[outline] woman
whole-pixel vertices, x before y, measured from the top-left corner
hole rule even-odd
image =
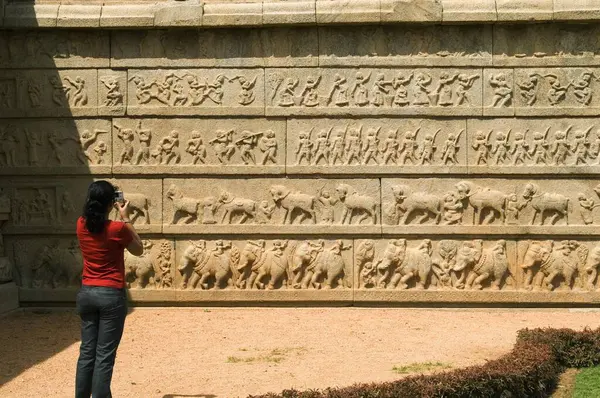
[[[143,254],[142,243],[129,218],[129,202],[119,203],[115,201],[117,190],[107,181],[98,181],[90,184],[82,215],[77,222],[77,234],[84,262],[82,278],[82,286],[77,296],[77,311],[81,318],[81,343],[76,378],[76,397],[106,398],[111,396],[110,386],[116,353],[123,331],[127,307],[125,290],[124,253],[125,249],[137,257]],[[122,221],[111,221],[107,218],[113,207],[117,208]]]

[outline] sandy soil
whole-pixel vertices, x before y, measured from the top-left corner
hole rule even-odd
[[[401,378],[392,368],[415,363],[438,362],[455,368],[484,362],[510,350],[515,340],[515,331],[527,327],[567,327],[577,329],[600,326],[600,312],[585,310],[456,310],[347,308],[137,308],[128,316],[123,340],[119,349],[113,382],[114,397],[191,397],[232,398],[293,387],[303,389]],[[28,312],[0,318],[0,397],[73,397],[74,372],[78,353],[79,322],[75,314],[66,310],[47,313]]]

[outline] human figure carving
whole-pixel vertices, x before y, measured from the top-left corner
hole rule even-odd
[[[398,150],[398,164],[405,165],[408,159],[412,164],[416,164],[418,160],[417,152],[418,148],[417,137],[420,130],[419,126],[414,132],[408,131],[404,134],[404,137],[400,146]]]
[[[472,148],[477,151],[476,165],[488,165],[490,146],[489,139],[493,131],[494,130],[490,130],[487,134],[482,131],[477,131],[475,135],[475,139],[472,145]]]
[[[459,144],[458,144],[460,137],[465,130],[463,129],[457,134],[449,133],[447,138],[442,148],[442,153],[441,158],[443,166],[444,165],[450,164],[455,165],[458,163],[457,155],[460,148]]]
[[[501,131],[496,134],[496,139],[491,148],[491,152],[494,156],[493,158],[496,165],[504,164],[509,158],[509,152],[510,146],[508,143],[512,129],[509,129],[507,133]]]
[[[414,72],[411,72],[409,76],[405,77],[400,73],[391,81],[392,88],[395,90],[394,97],[392,101],[392,106],[403,107],[410,105],[410,101],[408,97],[409,93],[406,85],[410,83],[414,75]]]
[[[134,142],[134,134],[132,129],[127,128],[123,128],[115,124],[113,125],[117,131],[117,137],[123,141],[123,148],[120,155],[119,163],[123,164],[127,163],[132,164],[132,161],[134,153],[133,140]]]
[[[571,146],[571,152],[575,157],[574,165],[587,164],[588,157],[591,155],[589,149],[590,144],[587,138],[593,126],[590,126],[586,131],[580,130],[575,131],[575,135]]]
[[[296,158],[296,165],[301,165],[304,159],[307,163],[307,164],[311,164],[313,147],[314,145],[311,140],[311,135],[314,128],[310,128],[312,129],[307,133],[302,130],[299,134],[298,144],[295,152]]]
[[[355,76],[355,82],[351,90],[350,94],[354,100],[354,105],[362,107],[368,105],[369,103],[368,88],[367,90],[366,84],[370,79],[372,72],[371,72],[365,77],[361,72],[357,72]]]
[[[512,158],[512,165],[514,166],[525,163],[525,158],[532,159],[532,155],[528,153],[529,145],[526,139],[527,132],[530,130],[526,129],[525,132],[516,132],[514,138],[511,148],[509,152]]]
[[[336,131],[333,138],[330,143],[331,149],[331,159],[330,164],[333,165],[340,164],[344,164],[345,160],[345,141],[348,128],[348,124],[344,129]]]
[[[381,127],[376,128],[372,128],[367,131],[366,137],[361,150],[363,154],[362,165],[368,165],[370,160],[377,164],[378,166],[379,162],[377,156],[379,149],[379,141],[378,137]]]
[[[547,97],[549,102],[551,106],[555,106],[562,102],[566,97],[567,91],[570,86],[572,86],[572,82],[569,82],[566,86],[562,86],[562,85],[557,75],[553,74],[544,75],[551,87],[548,92]]]
[[[277,105],[284,107],[290,107],[296,105],[295,96],[295,89],[299,83],[298,79],[287,78],[283,87],[280,93]]]
[[[547,165],[548,153],[548,149],[549,145],[546,139],[548,134],[550,130],[549,126],[545,132],[545,133],[538,132],[534,132],[533,136],[533,140],[532,147],[529,153],[529,155],[533,157],[534,164],[542,164]]]
[[[475,81],[481,77],[478,75],[473,75],[469,76],[463,73],[458,75],[457,80],[458,85],[456,89],[456,106],[465,105],[472,105],[470,90],[473,86]]]
[[[40,85],[37,81],[33,80],[28,80],[27,83],[27,90],[30,102],[31,107],[36,108],[40,107],[41,103],[40,102],[40,92],[41,90]]]
[[[135,157],[135,164],[138,165],[142,163],[149,164],[150,162],[150,144],[152,136],[151,130],[142,127],[142,120],[139,120],[135,130],[135,134],[136,134],[140,143],[140,147]]]
[[[571,125],[564,131],[556,131],[554,135],[554,141],[550,149],[550,153],[552,156],[552,163],[555,165],[565,165],[566,158],[570,152],[571,147],[568,141],[568,135],[573,126]]]
[[[24,130],[26,141],[28,160],[30,166],[39,166],[39,159],[37,150],[39,146],[42,146],[42,141],[39,135],[32,133],[29,129],[25,128]],[[4,141],[4,137],[0,129],[0,141]]]
[[[540,75],[536,73],[531,73],[526,80],[521,82],[517,82],[517,86],[520,88],[520,92],[521,98],[529,107],[533,106],[537,100],[537,92]]]
[[[300,103],[305,106],[310,107],[316,107],[319,103],[319,97],[318,93],[317,88],[321,80],[321,75],[316,78],[308,75],[305,86],[300,95],[301,100]]]
[[[385,165],[397,162],[397,155],[399,144],[397,137],[398,129],[388,131],[386,138],[379,149],[379,151],[382,155],[382,163]]]
[[[216,137],[209,141],[209,142],[213,147],[217,158],[221,164],[229,164],[232,156],[235,151],[235,146],[233,143],[233,136],[234,130],[230,130],[226,131],[222,130],[218,130],[216,133]]]
[[[374,262],[375,251],[374,250],[374,244],[373,240],[363,240],[354,253],[355,263],[358,267],[359,281],[359,288],[373,288],[376,284],[377,271]]]
[[[462,225],[463,218],[463,214],[464,210],[462,201],[458,198],[456,194],[452,192],[449,192],[444,195],[443,202],[443,214],[441,218],[441,223],[444,225]]]
[[[327,105],[329,105],[333,102],[336,106],[341,107],[348,106],[349,104],[347,93],[348,86],[347,85],[347,80],[344,75],[336,74],[334,77],[334,82],[332,87],[327,98]]]
[[[254,154],[254,150],[258,143],[259,139],[264,133],[260,132],[254,133],[248,130],[243,130],[241,136],[238,140],[236,140],[235,144],[240,147],[240,156],[244,164],[247,165],[251,164],[256,165],[256,159]]]
[[[452,75],[447,72],[443,71],[440,75],[437,88],[434,90],[437,100],[437,105],[446,107],[454,105],[453,90],[452,86],[454,82],[458,77],[458,73]]]
[[[575,96],[576,101],[583,105],[588,105],[591,103],[593,92],[590,86],[592,77],[596,78],[596,81],[600,81],[599,77],[596,77],[594,73],[589,71],[585,71],[580,75],[579,79],[572,83],[574,90],[573,92]]]
[[[123,104],[123,95],[120,91],[120,86],[119,82],[117,78],[113,76],[102,78],[100,80],[108,90],[106,94],[106,98],[103,104],[109,107],[118,106]]]
[[[83,106],[87,105],[88,101],[88,96],[87,91],[85,87],[85,80],[78,75],[74,80],[67,76],[63,78],[72,85],[71,86],[76,90],[71,96],[72,100],[72,106],[76,107]]]
[[[187,143],[185,151],[191,155],[192,155],[192,164],[195,165],[199,163],[205,164],[205,159],[207,154],[206,147],[203,143],[202,137],[200,133],[195,130],[191,132],[191,139]]]
[[[240,84],[241,90],[238,96],[238,103],[245,106],[250,104],[255,101],[255,95],[253,90],[257,80],[258,75],[253,78],[252,80],[248,80],[245,76],[236,76],[228,80],[231,82],[238,80],[239,84]]]
[[[510,105],[512,98],[512,88],[510,88],[505,74],[501,72],[490,76],[489,83],[494,89],[494,94],[491,106],[500,108],[507,107]]]
[[[385,95],[389,93],[390,89],[385,86],[392,86],[392,81],[386,81],[383,73],[379,73],[375,79],[371,91],[370,102],[372,106],[379,107],[385,105]]]
[[[423,141],[418,149],[420,164],[422,165],[427,164],[431,165],[434,158],[434,154],[437,148],[435,145],[435,140],[441,129],[439,129],[433,134],[426,134]]]
[[[596,207],[600,207],[600,204],[596,205],[593,199],[589,198],[583,193],[578,193],[578,201],[580,208],[580,212],[582,220],[585,225],[589,225],[593,224],[594,220],[593,215],[593,211]]]
[[[59,107],[63,107],[66,105],[65,101],[69,96],[71,88],[63,84],[61,80],[57,76],[49,77],[49,81],[52,87],[52,101],[55,105]]]
[[[357,164],[361,164],[362,158],[361,154],[362,142],[361,138],[363,125],[358,126],[350,130],[348,136],[345,147],[346,154],[346,158],[345,165],[350,165],[354,160]]]
[[[324,129],[319,132],[315,141],[314,154],[312,162],[313,165],[318,165],[320,160],[323,159],[326,165],[330,164],[330,146],[329,137],[334,127],[330,127],[327,131]]]
[[[278,143],[275,134],[272,130],[266,130],[260,138],[258,142],[258,146],[263,154],[262,158],[260,162],[261,165],[267,165],[267,163],[277,164],[277,155]]]
[[[414,99],[413,104],[417,106],[429,106],[431,103],[431,97],[430,99],[431,90],[428,86],[431,84],[432,80],[431,76],[425,73],[418,73],[415,78],[415,88]]]

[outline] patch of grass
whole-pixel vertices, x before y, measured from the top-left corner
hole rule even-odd
[[[441,362],[424,362],[422,363],[413,363],[408,365],[400,366],[397,365],[392,368],[393,371],[400,374],[419,373],[428,372],[438,370],[448,369],[452,367],[450,364]]]
[[[573,398],[595,398],[600,397],[600,365],[595,367],[587,368],[583,369],[578,373],[576,377]]]
[[[268,351],[259,355],[246,357],[230,356],[227,359],[226,363],[254,363],[258,362],[267,363],[279,363],[285,359],[287,355],[295,352],[299,355],[302,353],[307,352],[305,348],[299,347],[301,348],[276,348]],[[238,350],[244,352],[250,351],[246,348],[242,348]]]

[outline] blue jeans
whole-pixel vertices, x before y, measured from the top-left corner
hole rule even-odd
[[[76,307],[81,319],[81,339],[80,354],[77,365],[76,380],[76,398],[89,398],[91,393],[93,398],[112,398],[110,386],[117,349],[122,336],[127,309],[127,302],[125,290],[107,287],[87,286],[83,285],[77,296]]]

